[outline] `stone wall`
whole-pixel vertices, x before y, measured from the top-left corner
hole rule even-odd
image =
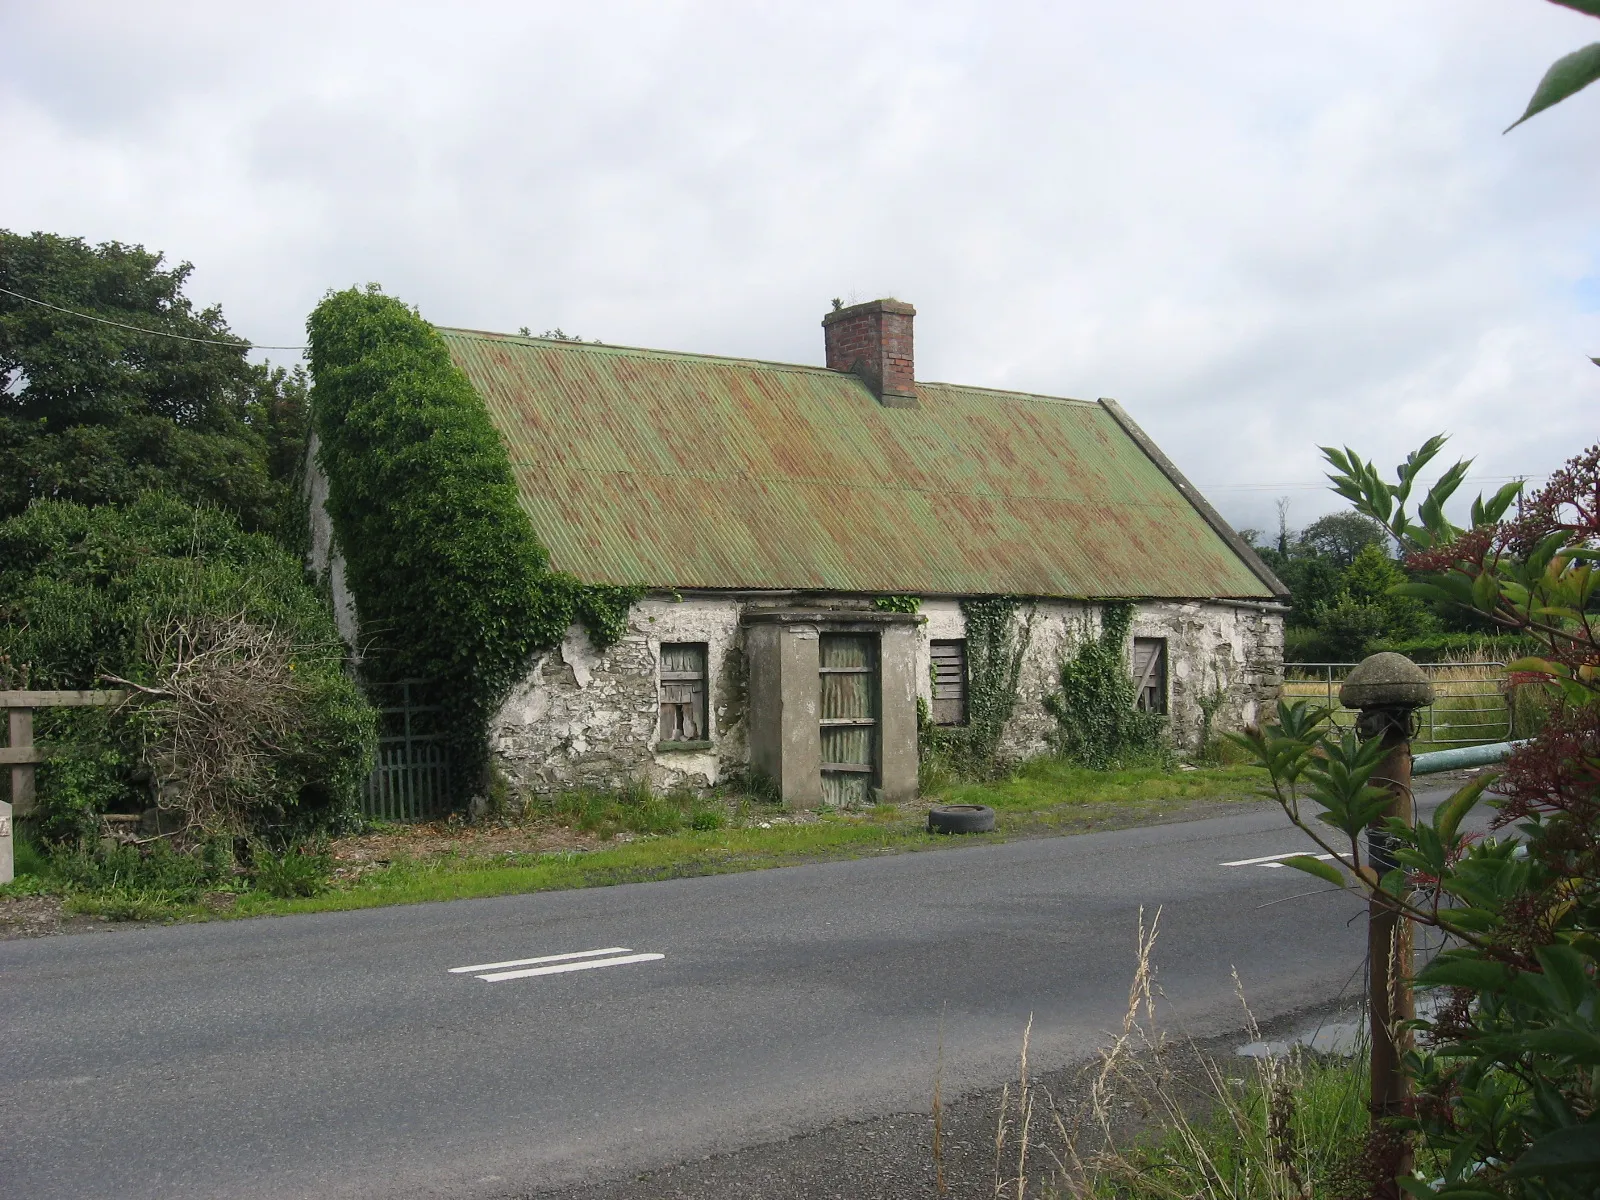
[[[644,777],[659,791],[683,784],[702,790],[742,771],[747,760],[745,710],[746,677],[739,600],[718,598],[673,600],[649,598],[632,607],[625,636],[604,651],[596,650],[581,625],[570,628],[561,646],[537,658],[522,685],[508,698],[490,727],[491,751],[519,786],[540,793],[584,787],[613,788]],[[709,734],[715,750],[657,752],[659,655],[661,642],[703,642],[707,644]]]
[[[747,675],[741,614],[748,604],[775,605],[775,598],[752,595],[646,599],[631,609],[626,635],[610,649],[596,651],[581,627],[573,626],[561,646],[538,658],[523,684],[508,698],[491,726],[491,751],[520,787],[539,793],[586,786],[610,789],[644,777],[659,791],[683,784],[699,790],[743,773],[749,758],[745,715]],[[1220,689],[1224,697],[1214,727],[1237,730],[1274,702],[1282,676],[1283,614],[1269,606],[1225,603],[1151,601],[1136,606],[1133,636],[1167,638],[1169,702],[1174,740],[1183,750],[1196,750],[1201,721],[1200,696]],[[1005,756],[1022,758],[1048,751],[1053,721],[1043,710],[1043,697],[1055,689],[1059,662],[1077,641],[1098,629],[1098,607],[1089,603],[1043,601],[1021,606],[1018,619],[1029,631],[1017,709],[1001,745]],[[662,642],[706,642],[711,751],[657,751],[659,650]],[[964,620],[956,600],[925,601],[914,670],[920,696],[930,700],[929,639],[964,637]],[[859,608],[870,602],[864,597],[808,598],[805,606]]]
[[[1221,690],[1224,696],[1214,721],[1214,729],[1241,729],[1276,701],[1282,678],[1283,612],[1275,607],[1207,601],[1148,601],[1135,606],[1132,637],[1166,638],[1168,657],[1168,706],[1174,743],[1183,751],[1197,751],[1202,717],[1199,697]],[[1099,633],[1098,605],[1082,602],[1042,601],[1022,604],[1017,613],[1018,635],[1026,640],[1017,707],[1001,741],[1001,754],[1017,760],[1047,752],[1056,723],[1043,708],[1043,698],[1058,689],[1059,665],[1076,644]],[[957,600],[927,600],[921,610],[927,621],[918,670],[926,690],[929,673],[929,641],[965,637],[965,623]]]

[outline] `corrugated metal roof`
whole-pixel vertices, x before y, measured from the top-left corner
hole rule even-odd
[[[1103,406],[1094,403],[921,382],[917,409],[884,408],[857,377],[820,368],[441,329],[454,360],[478,390],[508,447],[524,505],[555,566],[590,581],[696,588],[818,589],[886,594],[1271,598],[1272,592]]]

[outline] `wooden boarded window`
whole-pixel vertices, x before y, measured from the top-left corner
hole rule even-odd
[[[935,725],[954,726],[966,725],[968,719],[967,704],[968,677],[966,640],[936,640],[931,643],[932,683],[932,717]]]
[[[1134,638],[1132,672],[1136,690],[1135,707],[1142,712],[1167,713],[1167,640],[1159,638]]]
[[[659,742],[695,742],[709,740],[706,678],[707,646],[703,643],[662,643],[661,648]]]
[[[867,803],[874,780],[877,743],[877,660],[875,639],[869,635],[823,635],[819,639],[821,714],[822,802],[839,808]]]

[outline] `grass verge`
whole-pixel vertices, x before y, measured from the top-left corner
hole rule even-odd
[[[211,889],[198,885],[182,890],[124,872],[99,885],[65,870],[32,850],[18,856],[18,882],[0,889],[0,897],[60,895],[68,912],[117,920],[193,920],[343,910],[653,881],[1145,824],[1211,812],[1214,806],[1252,799],[1264,780],[1258,769],[1240,766],[1173,770],[1152,768],[1095,773],[1054,760],[1037,760],[998,782],[950,784],[915,803],[849,812],[793,813],[743,797],[673,804],[634,790],[607,801],[557,799],[517,821],[485,822],[481,827],[442,822],[436,835],[415,830],[379,859],[350,872],[340,872],[301,895],[270,894],[261,871]],[[926,832],[925,811],[931,802],[986,803],[997,811],[997,831],[955,839]],[[535,849],[539,831],[572,832],[587,828],[580,846],[564,849]]]

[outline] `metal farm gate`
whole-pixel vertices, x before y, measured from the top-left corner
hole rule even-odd
[[[396,683],[369,686],[368,691],[379,704],[380,726],[375,767],[362,786],[362,808],[367,817],[390,821],[419,821],[441,816],[450,809],[452,800],[450,746],[441,726],[442,707],[432,701],[430,680],[407,680]]]
[[[1497,662],[1445,662],[1417,664],[1435,687],[1435,702],[1418,711],[1416,743],[1437,747],[1498,743],[1516,736],[1516,720],[1505,690],[1505,664]],[[1282,695],[1289,700],[1303,699],[1333,709],[1332,722],[1343,727],[1353,727],[1356,713],[1339,705],[1338,693],[1341,685],[1356,663],[1285,663]]]

